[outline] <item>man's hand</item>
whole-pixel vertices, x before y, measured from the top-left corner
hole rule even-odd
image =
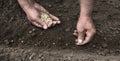
[[[34,25],[38,27],[40,27],[44,29],[48,29],[46,28],[53,26],[57,24],[60,24],[59,18],[58,18],[55,16],[51,14],[41,6],[39,4],[35,3],[33,6],[33,7],[26,9],[26,11],[25,11],[29,21]],[[47,23],[49,24],[44,23],[40,17],[41,16],[40,12],[43,12],[47,14],[52,20],[52,22]]]
[[[46,28],[53,26],[57,24],[60,24],[59,18],[58,18],[55,16],[49,13],[45,8],[38,4],[33,0],[18,0],[19,3],[21,7],[25,12],[27,16],[29,21],[34,25],[38,27],[40,27],[44,29],[48,29]],[[41,20],[41,15],[42,17],[41,13],[43,13],[48,17],[45,21],[43,17]],[[48,21],[48,18],[51,20],[47,23],[44,22]]]
[[[78,37],[76,40],[76,45],[83,45],[87,43],[91,40],[93,36],[96,32],[95,25],[94,27],[93,21],[91,17],[80,17],[77,24],[77,30],[74,31],[73,35],[74,35]]]

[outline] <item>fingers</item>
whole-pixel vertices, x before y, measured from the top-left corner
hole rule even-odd
[[[56,24],[60,24],[60,23],[59,19],[51,14],[48,14],[52,20],[52,22],[51,20],[48,24],[48,27],[55,26]]]
[[[49,21],[47,25],[49,27],[51,27],[53,23],[53,21]]]
[[[47,29],[48,28],[47,24],[43,22],[39,17],[37,20],[36,18],[36,22],[40,24],[43,28],[43,29]]]
[[[84,40],[85,32],[78,32],[78,40],[82,40],[83,41]]]
[[[73,35],[77,37],[78,37],[78,33],[77,30],[74,30]]]
[[[28,20],[34,25],[41,28],[45,29],[49,28],[48,27],[42,20],[38,18],[33,20],[30,19],[30,17],[28,17]]]
[[[93,28],[93,30],[89,30],[81,32],[79,32],[76,30],[75,29],[73,35],[74,35],[78,38],[74,41],[76,41],[76,45],[83,45],[89,42],[90,42],[90,41],[93,37],[96,32]]]
[[[42,28],[41,24],[37,23],[38,22],[33,21],[28,17],[30,16],[27,16],[28,20],[34,25],[38,27]]]
[[[76,30],[75,29],[73,35],[76,35],[74,36],[79,37],[74,41],[76,41],[76,45],[81,45],[84,40],[84,32],[79,32]]]
[[[62,23],[58,20],[60,19],[55,16],[49,13],[45,8],[38,4],[35,4],[35,6],[41,13],[41,11],[44,12],[50,16],[50,17],[53,21],[54,22],[50,22],[48,25],[49,28],[51,25],[53,26],[57,24],[58,24]]]
[[[87,43],[90,42],[90,41],[93,37],[96,32],[97,31],[92,30],[94,31],[88,31],[87,30],[85,39],[82,44],[83,45]]]
[[[32,24],[38,27],[42,28],[42,26],[36,22],[31,22]]]
[[[53,21],[52,26],[54,26],[58,23],[56,21]]]
[[[78,40],[77,38],[76,43],[76,45],[82,45],[83,40]]]
[[[38,4],[33,5],[36,6],[34,7],[38,9],[38,11],[39,11],[42,12],[40,11],[47,13],[45,14],[49,14],[49,13],[45,8]],[[51,21],[46,25],[49,27],[54,23]]]
[[[38,27],[42,27],[43,29],[47,29],[47,28],[52,26],[53,24],[53,26],[57,24],[57,21],[49,21],[46,25],[46,23],[42,21],[43,20],[38,17],[37,17],[34,19],[32,21],[28,15],[28,21],[29,19],[32,23],[34,25]]]
[[[85,32],[78,32],[78,37],[76,41],[77,41],[76,45],[82,45],[83,42],[85,37]]]
[[[52,24],[60,24],[62,22],[59,20],[60,19],[55,16],[51,14],[48,15],[53,19],[54,23]]]

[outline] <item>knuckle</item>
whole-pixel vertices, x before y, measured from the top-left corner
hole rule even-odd
[[[78,30],[79,34],[80,33],[84,32],[84,30]]]
[[[77,32],[84,32],[84,29],[79,27],[79,29],[77,26]]]

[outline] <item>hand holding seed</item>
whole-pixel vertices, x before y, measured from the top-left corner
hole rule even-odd
[[[51,22],[52,24],[52,18],[51,20],[50,16],[47,16],[49,15],[43,12],[39,13],[42,15],[40,17],[42,21],[46,24],[48,25],[46,26],[50,26]]]
[[[55,16],[51,14],[45,9],[40,5],[39,4],[35,4],[34,7],[30,8],[26,10],[25,11],[27,15],[28,19],[32,24],[36,26],[44,29],[48,29],[48,28],[57,24],[60,24],[59,18],[58,18]]]

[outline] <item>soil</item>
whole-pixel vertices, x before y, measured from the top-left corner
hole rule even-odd
[[[97,33],[91,41],[90,43],[83,46],[76,46],[75,43],[75,38],[72,34],[74,30],[75,28],[76,30],[76,25],[79,15],[79,1],[77,0],[37,0],[38,3],[42,5],[51,13],[57,16],[61,19],[62,23],[61,24],[51,28],[47,30],[44,30],[34,26],[28,21],[25,14],[18,4],[17,0],[0,0],[0,61],[120,61],[120,16],[120,0],[95,0],[94,8],[93,13],[93,18],[97,31]]]

